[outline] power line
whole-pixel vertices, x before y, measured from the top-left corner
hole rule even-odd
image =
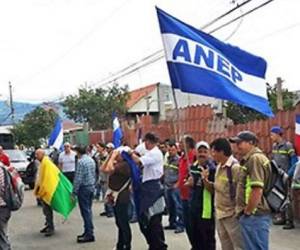
[[[101,86],[104,86],[111,83],[118,79],[123,77],[123,72],[125,72],[130,69],[138,65],[139,65],[133,72],[133,70],[129,71],[132,73],[141,68],[140,65],[139,64],[144,62],[148,60],[150,60],[150,64],[154,63],[154,62],[159,60],[164,57],[163,50],[164,49],[160,49],[153,53],[134,63],[133,63],[126,67],[118,71],[111,76],[106,77],[94,84],[90,85],[90,87],[92,87],[99,84],[99,82]],[[228,15],[229,15],[238,9],[239,9],[252,1],[253,0],[247,0],[239,4],[238,4],[233,8],[229,10],[223,14],[215,18],[200,28],[202,30],[207,28],[220,20]],[[153,57],[157,56],[158,55],[159,55],[157,59],[153,61]],[[147,64],[142,64],[144,68]],[[118,75],[122,75],[121,77]]]
[[[161,49],[145,57],[138,61],[133,63],[126,67],[113,74],[113,76],[108,76],[98,82],[98,83],[105,82],[110,79],[114,76],[121,74],[125,71],[126,71],[138,65],[143,62],[151,59],[151,64],[153,63],[152,58],[153,57],[160,54],[163,54],[163,49]],[[239,3],[233,8],[229,10],[223,14],[217,17],[201,27],[200,29],[202,30],[207,28],[223,18],[229,15],[238,9],[239,9],[253,0],[247,0],[243,2],[239,4]],[[160,60],[164,56],[157,58],[157,60]],[[93,84],[89,86],[91,87],[97,85],[97,84]],[[109,83],[110,83],[116,80],[110,80]],[[140,69],[140,68],[141,67],[137,68]]]
[[[232,23],[233,23],[242,18],[261,8],[274,1],[275,0],[267,0],[269,1],[265,2],[254,8],[249,11],[248,11],[241,15],[231,20],[216,28],[209,32],[209,34],[215,33],[217,31],[231,24]]]
[[[232,38],[237,32],[240,28],[242,24],[244,19],[242,18],[241,17],[240,21],[235,28],[224,40],[225,42]],[[243,10],[241,9],[240,8],[240,13],[243,14]]]
[[[119,79],[131,74],[138,70],[142,68],[150,65],[163,58],[164,58],[164,54],[160,55],[160,53],[164,50],[160,50],[146,57],[150,58],[154,55],[158,55],[157,57],[151,60],[140,65],[139,64],[144,61],[145,61],[145,58],[139,61],[134,63],[119,71],[113,75],[105,78],[103,80],[99,81],[97,85],[100,87],[103,87],[114,82]],[[212,34],[221,29],[235,22],[240,19],[241,19],[259,9],[274,1],[275,0],[269,0],[265,2],[233,19],[207,33]],[[253,0],[248,0],[233,8],[235,10],[242,7],[244,3],[245,4],[250,2]],[[127,71],[128,69],[132,68],[132,65],[139,65],[131,70]],[[227,12],[232,13],[232,9]],[[224,17],[224,13],[222,16]],[[92,85],[95,86],[96,84]]]

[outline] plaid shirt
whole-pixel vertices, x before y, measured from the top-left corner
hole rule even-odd
[[[4,172],[1,166],[0,169],[0,193],[1,195],[4,190],[4,183],[5,185],[4,181],[5,183],[4,176]],[[6,204],[2,198],[0,194],[0,207],[2,206],[6,206]]]
[[[80,187],[89,186],[93,186],[95,185],[96,165],[93,159],[89,156],[85,154],[78,160],[77,168],[76,166],[76,168],[74,181],[73,186],[73,194],[77,195],[80,188]]]

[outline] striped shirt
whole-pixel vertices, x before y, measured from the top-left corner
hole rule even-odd
[[[3,193],[4,189],[5,182],[4,177],[4,172],[1,166],[0,167],[0,193],[1,195]],[[6,204],[2,198],[0,194],[0,208],[2,206],[6,206]]]
[[[78,160],[78,162],[77,167],[75,172],[75,176],[73,186],[73,192],[76,196],[77,195],[80,188],[81,187],[89,186],[93,188],[94,188],[96,175],[96,165],[93,159],[89,156],[85,154]]]

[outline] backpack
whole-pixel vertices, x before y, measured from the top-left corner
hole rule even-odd
[[[4,174],[4,189],[2,195],[2,197],[7,206],[11,211],[15,211],[19,210],[22,205],[24,197],[24,192],[25,186],[19,174],[15,168],[11,167],[11,166],[6,168],[1,166],[2,169]]]
[[[273,159],[270,163],[271,167],[271,171],[270,178],[266,187],[263,194],[267,201],[269,206],[273,213],[274,212],[278,212],[282,211],[285,207],[288,201],[288,191],[289,187],[288,180],[288,176],[277,164]]]

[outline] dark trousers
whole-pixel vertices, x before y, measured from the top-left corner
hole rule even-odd
[[[94,236],[94,228],[92,218],[92,206],[93,200],[94,186],[89,186],[85,187],[80,187],[80,188],[78,192],[78,201],[81,214],[82,217],[84,222],[84,234],[87,236]]]
[[[0,249],[5,250],[10,250],[11,248],[9,240],[7,234],[8,222],[11,216],[11,211],[6,207],[0,207]]]
[[[163,229],[162,224],[162,216],[163,215],[159,214],[151,217],[149,221],[147,221],[147,219],[142,216],[139,220],[140,229],[144,236],[149,246],[149,250],[163,250],[167,249],[167,245],[165,243],[165,238]]]
[[[169,216],[169,225],[178,229],[182,229],[185,227],[184,222],[183,215],[183,211],[182,202],[180,198],[180,194],[178,189],[174,188],[171,188],[166,190],[167,201]]]
[[[74,179],[75,175],[75,172],[63,172],[63,174],[67,177],[69,181],[73,184]]]
[[[215,231],[215,223],[214,219],[202,219],[201,217],[201,213],[190,216],[192,217],[191,218],[191,234],[192,246],[192,250],[215,250],[216,248]]]
[[[129,214],[128,216],[129,203],[120,203],[118,201],[114,207],[115,221],[118,228],[118,239],[117,246],[116,250],[130,250],[131,248],[131,238],[132,240],[131,229],[129,223]]]
[[[190,244],[192,244],[192,237],[191,220],[191,216],[190,211],[191,213],[190,205],[190,201],[188,200],[182,200],[183,212],[184,223],[185,227],[186,233],[188,237]]]
[[[46,223],[45,223],[47,227],[53,230],[54,230],[53,215],[53,209],[49,206],[51,205],[49,205],[43,201],[41,201],[43,210],[43,213],[45,217],[46,221]]]
[[[137,220],[137,214],[135,205],[133,195],[131,192],[130,196],[130,200],[129,207],[128,211],[130,220]]]

